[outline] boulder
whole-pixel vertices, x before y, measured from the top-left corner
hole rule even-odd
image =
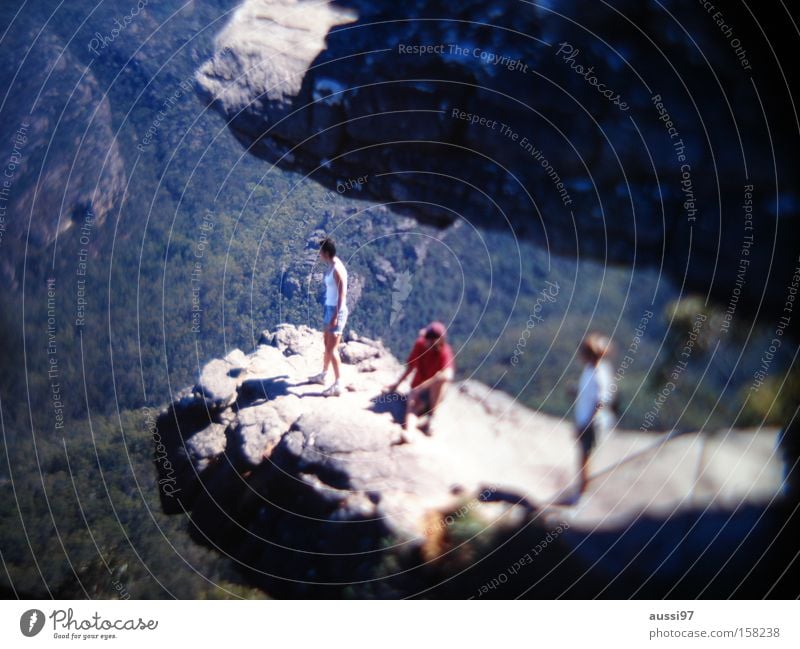
[[[241,461],[250,466],[257,466],[266,458],[281,439],[287,428],[286,424],[281,418],[276,409],[267,402],[239,409],[236,424],[232,429],[233,456],[235,461]]]
[[[201,87],[224,112],[234,114],[252,107],[253,103],[270,110],[270,117],[262,121],[257,128],[271,127],[285,136],[300,137],[303,128],[307,128],[307,122],[287,119],[282,122],[278,116],[287,117],[286,111],[292,104],[287,99],[297,96],[304,82],[306,72],[326,46],[326,38],[331,27],[354,21],[354,13],[331,3],[315,3],[302,0],[262,0],[258,2],[244,2],[233,14],[232,18],[216,38],[216,51],[213,57],[199,68],[196,77]],[[332,88],[319,83],[317,91],[328,95],[332,94]],[[331,99],[325,105],[336,105]]]
[[[369,359],[375,358],[381,355],[381,351],[377,347],[362,342],[354,341],[346,343],[340,347],[340,353],[342,361],[349,364],[355,365]]]
[[[217,408],[229,405],[234,401],[237,395],[237,388],[238,382],[236,374],[241,368],[236,367],[224,359],[214,359],[206,364],[202,369],[199,380],[194,389],[195,393],[203,398],[210,408]]]
[[[282,324],[277,327],[276,331],[272,334],[265,332],[262,336],[262,340],[269,340],[269,344],[277,348],[286,356],[308,353],[313,347],[320,347],[322,338],[321,333],[311,329],[307,326],[302,326],[296,327]]]
[[[210,462],[225,451],[226,447],[226,425],[215,423],[211,423],[207,428],[195,433],[186,440],[186,446],[188,453],[188,458],[198,473],[203,471],[209,466]]]

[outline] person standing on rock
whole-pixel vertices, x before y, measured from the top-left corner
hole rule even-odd
[[[611,350],[611,344],[607,337],[598,333],[590,333],[583,341],[580,348],[580,356],[585,366],[579,380],[574,411],[575,415],[576,435],[581,454],[580,481],[579,494],[584,494],[588,481],[588,461],[598,436],[602,438],[609,432],[613,425],[612,403],[613,399],[612,370],[607,358]]]
[[[325,301],[323,319],[324,355],[322,372],[310,378],[309,383],[325,384],[328,367],[332,365],[335,379],[333,384],[323,391],[323,396],[337,396],[341,395],[340,376],[340,362],[338,348],[348,317],[347,300],[347,271],[342,261],[336,255],[336,246],[332,238],[326,238],[321,242],[319,254],[321,260],[327,267],[323,277],[325,292]]]
[[[427,431],[428,436],[432,434],[430,419],[444,396],[448,383],[453,380],[455,367],[453,352],[446,339],[446,327],[440,322],[432,322],[425,329],[421,330],[408,357],[405,370],[397,382],[387,388],[390,393],[396,392],[399,386],[410,374],[414,374],[411,384],[411,389],[407,396],[405,419],[404,425],[406,433],[416,430],[418,417],[428,415]]]

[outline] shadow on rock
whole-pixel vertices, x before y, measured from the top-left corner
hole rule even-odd
[[[294,456],[281,444],[273,454],[271,460],[244,474],[238,474],[230,464],[216,468],[211,478],[204,481],[206,488],[197,498],[191,518],[193,538],[229,557],[240,567],[244,581],[279,597],[340,597],[351,584],[371,578],[383,556],[382,549],[389,532],[380,518],[352,513],[341,515],[346,501],[353,496],[347,488],[346,476],[327,475],[321,468],[314,477],[301,471]]]
[[[383,393],[371,399],[371,411],[379,414],[390,413],[395,424],[402,424],[405,418],[406,404],[407,399],[406,396],[397,392],[392,392],[388,393]]]

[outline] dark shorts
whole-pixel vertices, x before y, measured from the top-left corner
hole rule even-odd
[[[596,431],[594,422],[590,422],[587,426],[582,429],[577,429],[577,438],[583,457],[588,457],[596,443]]]
[[[416,410],[416,414],[419,416],[430,414],[431,408],[431,394],[430,389],[426,388],[418,392],[418,404]]]

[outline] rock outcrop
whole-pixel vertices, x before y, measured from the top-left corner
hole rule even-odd
[[[182,391],[158,419],[158,433],[168,453],[157,462],[165,512],[190,512],[197,539],[236,559],[250,579],[274,594],[297,595],[373,579],[375,566],[395,551],[406,558],[417,556],[420,565],[458,565],[448,535],[455,522],[477,521],[476,534],[508,534],[566,524],[553,557],[566,550],[574,561],[593,561],[600,547],[609,553],[608,570],[593,587],[614,576],[614,569],[643,537],[630,531],[646,521],[684,521],[698,511],[716,512],[723,527],[736,518],[739,507],[748,512],[775,499],[782,491],[780,458],[775,454],[775,431],[726,431],[716,434],[649,435],[617,430],[602,441],[593,460],[593,478],[586,496],[577,505],[560,505],[573,493],[578,457],[569,422],[524,408],[511,397],[470,380],[453,385],[433,422],[431,437],[417,431],[408,443],[400,443],[403,395],[381,390],[398,377],[402,365],[378,342],[351,333],[342,347],[344,393],[339,397],[322,397],[321,386],[308,384],[306,378],[318,371],[322,354],[321,333],[304,326],[281,325],[263,334],[256,350],[247,355],[237,349],[203,367],[197,385]],[[642,580],[663,560],[667,545],[641,552],[637,566]],[[406,594],[422,589],[426,578],[420,575],[395,587]],[[688,567],[697,555],[683,550],[677,569]],[[619,533],[628,540],[616,549],[607,547]],[[719,537],[727,543],[743,530],[735,528]],[[706,539],[708,523],[694,533]]]
[[[123,194],[127,179],[124,160],[115,136],[111,107],[107,92],[90,69],[67,47],[67,43],[51,31],[43,32],[35,19],[22,13],[20,20],[7,34],[12,42],[4,47],[9,56],[0,72],[0,82],[4,88],[13,88],[2,103],[0,127],[4,176],[0,194],[0,241],[6,246],[0,260],[0,273],[12,293],[21,283],[23,257],[18,252],[25,249],[29,257],[45,249],[67,230],[85,228],[87,241],[96,237],[96,232]]]
[[[742,244],[746,185],[754,187],[750,205],[758,217],[758,230],[740,300],[743,305],[779,308],[797,260],[798,196],[790,181],[799,163],[791,147],[772,146],[769,131],[798,138],[796,124],[784,108],[787,90],[769,47],[751,40],[747,70],[704,10],[676,2],[648,6],[634,0],[590,7],[570,0],[540,6],[523,3],[344,0],[324,4],[302,0],[245,0],[218,38],[216,55],[199,69],[197,79],[205,95],[218,106],[249,151],[289,168],[300,169],[333,188],[362,177],[357,191],[439,225],[462,219],[529,237],[556,253],[589,256],[616,264],[645,263],[660,267],[689,289],[710,294],[726,304],[735,286]],[[748,31],[753,17],[732,7],[724,14],[738,34]],[[771,90],[754,95],[750,76]],[[614,100],[597,88],[613,89]]]

